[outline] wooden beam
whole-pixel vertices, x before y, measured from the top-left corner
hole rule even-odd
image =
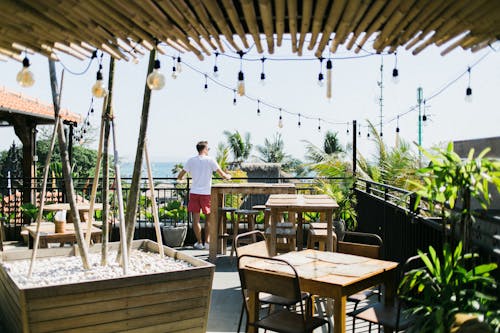
[[[285,0],[275,0],[275,28],[277,36],[277,45],[279,48],[282,44],[282,42],[285,26]]]
[[[225,10],[229,17],[231,23],[234,29],[240,38],[242,42],[244,47],[248,49],[249,47],[248,41],[247,41],[244,30],[241,24],[239,15],[236,10],[235,6],[232,0],[223,0],[223,5]]]
[[[327,5],[328,5],[328,1],[326,0],[317,0],[316,3],[313,17],[311,35],[311,39],[309,43],[308,49],[312,51],[316,43],[318,36],[318,35],[321,30]]]
[[[196,12],[198,17],[204,26],[208,31],[210,34],[212,38],[214,38],[217,44],[218,49],[222,52],[224,52],[224,47],[220,39],[219,34],[211,22],[209,18],[205,8],[202,3],[201,0],[192,0],[191,4]]]
[[[243,10],[244,17],[249,31],[254,41],[258,53],[262,53],[263,51],[262,45],[260,41],[260,33],[259,28],[257,22],[257,18],[254,6],[253,0],[241,0],[241,3]]]
[[[288,0],[287,3],[288,12],[289,30],[291,37],[292,51],[293,53],[297,52],[297,0]]]
[[[336,0],[331,7],[322,32],[322,38],[321,38],[315,53],[315,57],[321,57],[324,49],[328,44],[332,33],[336,28],[343,13],[346,2],[346,0]],[[351,0],[351,3],[356,3],[356,0]]]
[[[273,14],[271,0],[259,0],[259,9],[262,22],[264,31],[266,38],[268,47],[268,51],[270,54],[274,53],[274,38],[273,33],[274,35],[273,24]]]
[[[357,39],[361,34],[367,30],[369,25],[375,18],[382,9],[385,4],[385,0],[376,0],[369,8],[361,21],[354,32],[353,36],[347,46],[347,49],[350,50],[354,45]]]
[[[211,16],[213,21],[216,23],[219,29],[223,34],[228,42],[236,51],[240,51],[242,49],[233,41],[232,33],[229,28],[225,23],[225,19],[223,15],[221,10],[218,5],[215,1],[204,1],[203,4]]]
[[[302,55],[303,46],[305,41],[306,36],[309,31],[312,14],[313,0],[303,0],[302,3],[302,7],[301,26],[300,35],[298,45],[298,55]]]

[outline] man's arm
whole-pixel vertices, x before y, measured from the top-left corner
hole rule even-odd
[[[177,180],[181,180],[184,176],[186,173],[186,171],[184,169],[178,174],[177,179]]]
[[[216,171],[222,178],[227,180],[231,179],[231,175],[227,173],[225,173],[219,166]]]

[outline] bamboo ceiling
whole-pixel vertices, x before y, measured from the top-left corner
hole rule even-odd
[[[341,44],[357,52],[363,47],[373,48],[376,52],[393,52],[402,47],[417,54],[430,45],[441,47],[443,55],[458,47],[475,52],[500,39],[500,0],[251,0],[84,0],[0,0],[0,53],[20,61],[24,57],[23,52],[37,52],[57,60],[57,53],[62,52],[83,59],[91,56],[93,50],[100,49],[117,59],[128,60],[154,47],[158,40],[182,52],[193,52],[200,59],[216,51],[223,52],[229,48],[243,51],[254,44],[259,53],[273,53],[275,48],[281,46],[284,34],[290,34],[293,53],[301,55],[304,49],[313,50],[319,58],[328,47],[334,53]]]

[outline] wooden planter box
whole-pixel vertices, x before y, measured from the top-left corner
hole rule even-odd
[[[184,270],[78,283],[44,287],[20,289],[4,270],[0,267],[0,314],[5,328],[10,332],[53,332],[57,331],[86,332],[206,332],[214,270],[214,265],[164,246],[165,255],[188,262],[195,266]],[[37,257],[76,255],[73,248],[39,249]],[[31,258],[31,251],[20,251],[1,254],[3,261],[8,261]],[[157,243],[147,240],[138,240],[133,243],[133,248],[143,248],[153,252],[158,252]],[[101,246],[93,246],[89,252],[101,252]],[[111,247],[117,250],[119,243],[109,243]]]

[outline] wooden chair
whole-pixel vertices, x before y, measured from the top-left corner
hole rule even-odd
[[[263,232],[255,230],[237,235],[234,246],[237,258],[239,258],[244,255],[251,255],[263,257],[269,257],[268,246]],[[294,306],[297,302],[293,299],[289,299],[273,295],[264,294],[259,296],[259,301],[264,304],[269,304],[269,311],[272,305],[278,305],[288,307]],[[242,305],[238,326],[238,333],[240,329],[245,308],[244,302]],[[305,299],[310,296],[306,293],[302,293],[302,299]]]
[[[275,297],[279,297],[290,300],[299,305],[300,313],[293,311],[288,308],[280,309],[268,314],[262,318],[258,318],[253,322],[246,324],[254,326],[257,330],[260,328],[276,332],[289,333],[293,333],[312,332],[313,330],[326,324],[329,332],[331,331],[330,322],[322,318],[312,316],[312,305],[310,297],[306,297],[305,308],[303,301],[303,294],[300,289],[300,283],[298,274],[294,267],[287,262],[281,259],[247,255],[242,255],[238,260],[238,270],[240,274],[241,285],[245,295],[246,291],[269,293]],[[249,262],[245,260],[258,260],[263,259],[270,263],[274,262],[282,266],[285,265],[288,267],[290,274],[259,271],[245,268],[242,262]],[[245,302],[247,312],[254,310],[249,308],[247,302]]]
[[[337,252],[367,257],[375,259],[380,259],[382,254],[383,241],[378,235],[369,233],[346,231],[344,241],[337,241]],[[381,292],[380,287],[365,290],[349,296],[346,301],[355,303],[353,312],[357,310],[359,303],[373,296],[377,296],[379,302],[380,300]],[[354,325],[354,319],[353,317],[353,327]],[[357,241],[359,242],[352,242]]]
[[[233,223],[233,232],[232,238],[233,240],[233,244],[235,244],[235,240],[239,232],[239,227],[240,223],[247,223],[247,228],[249,232],[255,229],[255,223],[256,217],[260,212],[257,210],[242,209],[238,209],[234,211],[236,219]],[[235,247],[233,246],[231,250],[230,256],[233,257]]]
[[[219,207],[219,232],[218,253],[226,254],[227,248],[227,240],[229,236],[227,232],[227,214],[229,213],[231,217],[231,222],[234,223],[235,219],[235,213],[236,208],[232,207]]]
[[[358,319],[366,321],[370,323],[369,329],[371,332],[371,324],[378,324],[376,325],[387,327],[396,332],[407,329],[409,327],[414,323],[415,317],[408,314],[404,311],[404,306],[403,301],[396,296],[395,300],[389,305],[380,301],[374,304],[347,313],[347,315],[353,317],[353,333],[355,332],[355,320]],[[400,280],[418,263],[422,264],[420,256],[417,255],[409,258],[405,263],[402,268]]]

